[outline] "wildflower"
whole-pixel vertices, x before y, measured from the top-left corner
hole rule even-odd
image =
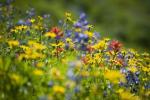
[[[121,43],[115,40],[113,40],[112,42],[111,40],[109,47],[116,52],[117,52],[121,49],[122,45]]]
[[[120,81],[118,80],[125,81],[124,75],[122,74],[118,71],[112,70],[110,70],[104,73],[104,77],[108,79],[113,83],[118,83]]]
[[[52,68],[51,70],[51,74],[54,79],[58,79],[59,80],[63,79],[63,75],[62,77],[61,74],[59,70],[55,68]]]
[[[130,67],[129,70],[134,73],[138,70],[137,69],[136,67]]]
[[[106,47],[106,42],[102,40],[97,43],[98,44],[93,45],[93,48],[96,50],[105,49]]]
[[[80,72],[81,76],[86,77],[90,76],[89,75],[89,72],[87,71],[82,71]]]
[[[125,91],[121,93],[120,92],[120,96],[122,100],[140,100],[140,98],[139,97],[134,95],[135,94],[131,94],[129,91]]]
[[[60,53],[64,51],[64,49],[59,47],[60,48],[56,48],[57,53]]]
[[[28,28],[26,25],[18,25],[20,26],[15,26],[12,30],[11,28],[11,32],[13,32],[17,33],[18,31],[22,31]]]
[[[14,74],[10,74],[12,75],[10,76],[13,82],[17,83],[15,84],[20,84],[21,82],[21,78],[18,74],[12,73]]]
[[[19,45],[19,41],[17,40],[9,40],[8,43],[10,47],[11,48]]]
[[[35,22],[35,19],[30,19],[30,22],[33,23]]]
[[[94,52],[94,49],[91,45],[87,45],[87,51],[91,53],[93,50]]]
[[[43,71],[39,69],[35,69],[33,72],[34,75],[39,76],[43,75],[45,73]]]
[[[52,30],[51,28],[50,32],[55,33],[56,37],[56,39],[58,39],[62,37],[63,37],[63,32],[59,29],[61,28],[56,27],[52,27]]]
[[[149,72],[150,70],[150,69],[146,67],[142,67],[142,70],[145,72]]]
[[[22,45],[19,47],[22,48],[24,50],[29,50],[30,48],[28,46]]]
[[[85,31],[84,34],[89,35],[87,36],[91,38],[93,35],[93,33],[88,31]]]
[[[44,63],[42,62],[38,62],[37,64],[36,62],[36,67],[40,67],[39,68],[44,66]]]
[[[52,32],[47,32],[45,35],[45,37],[49,37],[54,38],[56,37],[56,34]]]
[[[71,17],[71,13],[67,12],[65,14],[67,21],[73,22],[72,18]]]
[[[64,43],[62,42],[58,42],[60,43],[50,43],[51,46],[56,47],[63,47],[64,45]]]
[[[43,45],[34,41],[30,41],[32,40],[28,41],[28,45],[35,49],[36,50],[42,50],[46,48],[47,47]]]
[[[117,90],[116,93],[120,93],[118,94],[123,93],[124,89],[121,88]]]
[[[64,94],[65,90],[65,88],[61,86],[56,85],[54,86],[53,87],[53,91],[56,93]]]
[[[75,32],[81,32],[83,30],[80,28],[75,28]]]
[[[81,59],[84,64],[87,65],[89,62],[89,58],[85,57],[82,57]]]
[[[43,20],[43,17],[42,16],[38,16],[39,21],[40,20]]]
[[[70,80],[65,83],[65,84],[67,88],[73,88],[75,86],[75,82],[71,80]]]
[[[66,42],[70,43],[71,41],[72,43],[72,39],[68,38],[66,38]]]

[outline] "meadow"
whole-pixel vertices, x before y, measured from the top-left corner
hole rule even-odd
[[[0,100],[78,100],[145,100],[149,100],[150,96],[150,57],[149,53],[145,52],[140,52],[132,48],[127,48],[119,41],[115,39],[101,36],[101,34],[94,29],[96,28],[87,21],[87,16],[84,12],[80,14],[77,18],[72,15],[71,12],[64,12],[64,17],[57,22],[59,23],[53,23],[53,20],[49,14],[39,15],[35,14],[35,10],[31,9],[24,13],[25,12],[20,13],[10,5],[6,7],[1,5],[0,12],[0,26],[1,30],[0,37]],[[20,17],[21,13],[24,17]]]

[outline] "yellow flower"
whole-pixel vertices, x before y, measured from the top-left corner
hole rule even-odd
[[[60,80],[64,78],[65,77],[61,76],[61,74],[59,70],[55,68],[52,68],[51,71],[52,78]]]
[[[13,81],[14,82],[18,84],[22,83],[21,82],[21,77],[18,75],[14,73],[15,74],[11,74],[11,76],[10,76]]]
[[[75,28],[76,33],[77,32],[81,32],[82,31],[81,28]]]
[[[11,48],[19,45],[19,41],[17,40],[12,40],[8,41],[8,43],[10,47]]]
[[[149,72],[150,71],[149,68],[145,67],[142,67],[142,70],[145,72]]]
[[[145,95],[148,96],[150,96],[150,90],[148,91],[147,91]]]
[[[131,94],[129,91],[125,91],[121,93],[120,94],[121,100],[140,100],[140,98],[139,97],[134,95],[135,94]]]
[[[86,77],[90,76],[89,75],[89,72],[87,71],[82,71],[80,72],[81,76]]]
[[[36,65],[36,67],[40,67],[39,68],[44,66],[44,63],[42,62],[38,62]]]
[[[53,85],[53,90],[55,93],[59,93],[64,94],[65,90],[65,88],[64,87],[55,85],[54,87]]]
[[[92,47],[95,49],[105,49],[106,47],[106,42],[103,40],[100,41]]]
[[[121,88],[117,90],[116,93],[120,93],[118,94],[123,93],[124,89]]]
[[[71,22],[73,22],[72,18],[71,17],[71,13],[67,12],[65,14],[66,19]]]
[[[114,70],[110,70],[106,72],[105,71],[104,76],[105,78],[110,80],[112,83],[116,84],[120,81],[118,80],[125,81],[125,79],[124,75],[119,72],[119,71]]]
[[[72,39],[68,38],[66,38],[66,42],[72,42]]]
[[[42,50],[46,48],[46,46],[38,43],[35,45],[34,44],[34,48],[37,50]]]
[[[36,50],[42,50],[46,48],[46,46],[41,44],[31,40],[29,42],[28,40],[28,45],[35,49]]]
[[[30,19],[31,23],[34,23],[35,21],[35,19]]]
[[[129,70],[134,73],[138,70],[137,69],[136,67],[130,67]]]
[[[91,71],[91,76],[98,77],[100,75],[100,71],[93,71],[92,73]]]
[[[110,38],[104,38],[104,42],[105,40],[106,42],[110,40]]]
[[[23,49],[23,50],[27,50],[30,51],[30,48],[28,46],[22,45],[19,47]]]
[[[24,25],[19,25],[21,26],[16,26],[14,30],[22,31],[23,30],[28,28],[28,27]]]
[[[41,70],[37,69],[36,68],[33,72],[34,75],[40,76],[44,74],[45,73]]]
[[[38,17],[39,20],[43,20],[43,17],[39,16]]]
[[[58,69],[54,68],[51,69],[51,74],[55,76],[60,76],[60,71]]]
[[[54,43],[50,43],[51,46],[56,47],[63,47],[64,45],[64,43],[62,42],[57,43],[59,44]]]
[[[45,37],[49,37],[54,38],[56,37],[56,34],[52,32],[47,32],[45,35]]]
[[[85,31],[84,34],[89,35],[87,36],[91,38],[93,35],[93,33],[88,31]]]
[[[93,28],[93,25],[90,25],[89,23],[88,28],[92,29],[90,28]]]
[[[71,13],[67,12],[65,12],[65,16],[67,17],[71,17]]]

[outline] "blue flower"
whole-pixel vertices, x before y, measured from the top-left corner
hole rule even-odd
[[[48,86],[48,87],[52,87],[54,85],[53,81],[49,81]]]
[[[81,22],[81,20],[85,20],[87,17],[85,13],[81,13],[79,18],[80,20]]]
[[[78,87],[77,85],[74,89],[74,92],[77,93],[80,91],[79,85]]]
[[[66,37],[70,37],[72,35],[72,31],[70,30],[66,30],[65,33]]]

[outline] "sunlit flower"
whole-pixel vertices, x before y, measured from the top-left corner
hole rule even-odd
[[[120,96],[122,100],[140,100],[140,98],[139,97],[134,95],[135,94],[131,94],[129,91],[125,91],[121,93],[120,92]]]
[[[36,67],[40,67],[39,68],[44,66],[44,62],[37,62],[36,65]]]
[[[88,71],[82,71],[80,72],[81,76],[86,77],[88,77],[90,75]]]
[[[55,33],[56,37],[56,39],[58,39],[62,37],[63,37],[63,32],[59,29],[61,28],[56,27],[52,27],[52,30],[51,28],[50,32]]]
[[[40,76],[44,74],[44,72],[43,71],[39,69],[35,69],[33,72],[34,75]]]
[[[17,83],[15,84],[20,84],[21,82],[21,78],[18,74],[12,73],[14,74],[10,74],[12,75],[10,76],[12,80],[12,82]]]
[[[103,40],[102,40],[97,43],[98,44],[93,45],[93,48],[97,50],[101,50],[106,48],[106,42]]]
[[[109,47],[113,50],[117,52],[121,49],[122,45],[119,41],[115,40],[113,40],[112,42],[111,40]]]
[[[89,35],[87,36],[91,38],[93,36],[93,32],[86,31],[85,30],[84,34]]]
[[[30,41],[32,40],[28,41],[28,45],[35,49],[36,50],[42,50],[46,48],[47,47],[43,45],[34,41]]]
[[[66,11],[65,16],[67,20],[67,21],[74,22],[71,17],[72,17],[71,13],[67,12]]]
[[[64,94],[65,92],[65,88],[61,86],[56,85],[52,87],[54,88],[53,89],[54,93],[59,93]]]
[[[30,19],[31,23],[34,23],[35,21],[35,19]]]
[[[52,32],[48,32],[44,35],[47,37],[55,38],[56,36],[56,34]]]
[[[136,67],[130,67],[129,70],[134,73],[138,70],[137,69]]]
[[[123,74],[122,75],[119,71],[113,70],[111,70],[106,72],[105,71],[104,76],[107,80],[108,79],[113,83],[118,83],[121,79],[121,81],[125,81],[125,78]]]
[[[19,45],[19,41],[17,40],[10,40],[9,39],[8,44],[10,47],[11,48]]]

